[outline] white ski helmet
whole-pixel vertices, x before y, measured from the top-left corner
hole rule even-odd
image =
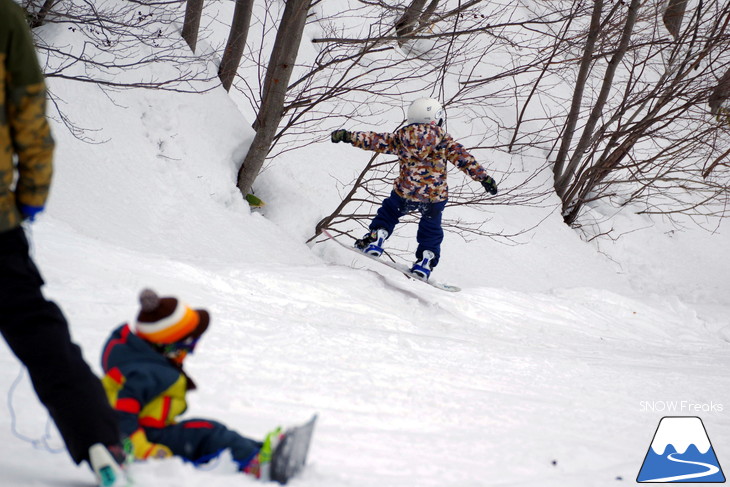
[[[443,117],[443,108],[437,100],[430,98],[421,98],[412,102],[407,111],[407,124],[421,123],[434,124],[441,124]]]

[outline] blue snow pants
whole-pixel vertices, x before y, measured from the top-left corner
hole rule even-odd
[[[434,267],[439,263],[441,245],[444,235],[441,224],[442,220],[442,213],[446,205],[447,201],[432,203],[407,200],[392,191],[390,196],[384,200],[375,217],[369,226],[370,230],[381,228],[385,229],[390,237],[393,233],[394,229],[400,218],[410,212],[419,211],[421,216],[417,233],[418,247],[416,253],[417,260],[421,259],[425,250],[429,250],[436,254],[430,267]]]
[[[149,441],[162,444],[170,448],[173,454],[197,465],[205,463],[219,455],[224,449],[230,449],[234,461],[242,468],[246,466],[261,449],[262,443],[245,437],[215,421],[199,419],[186,420],[163,428],[156,428],[146,427],[145,432]]]

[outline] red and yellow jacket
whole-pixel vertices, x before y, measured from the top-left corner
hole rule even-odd
[[[146,437],[145,428],[162,428],[175,423],[177,417],[187,409],[186,392],[195,386],[184,372],[155,350],[152,345],[140,338],[132,332],[129,326],[125,324],[114,331],[104,346],[102,357],[102,367],[105,373],[102,382],[110,402],[117,412],[122,436],[130,438],[133,444],[135,457],[142,459],[159,456],[168,456],[169,452],[166,448],[149,442]]]
[[[48,195],[52,172],[52,161],[54,144],[45,114],[46,94],[44,81],[24,12],[11,0],[0,0],[0,233],[17,227],[23,219],[18,209],[19,204],[38,207],[44,206]],[[13,157],[17,154],[17,182],[13,191],[16,169]]]
[[[441,127],[429,124],[412,124],[401,128],[394,133],[351,132],[351,142],[353,146],[366,150],[398,156],[400,166],[399,175],[394,183],[394,191],[400,196],[408,200],[422,202],[440,202],[448,199],[447,171],[447,162],[452,164],[476,181],[481,181],[488,177],[487,172],[463,146],[457,142]]]

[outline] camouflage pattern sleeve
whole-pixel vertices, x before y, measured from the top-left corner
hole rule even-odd
[[[33,206],[44,206],[47,197],[52,173],[52,161],[54,144],[45,114],[46,93],[43,77],[23,10],[10,0],[0,0],[0,98],[0,232],[19,225],[21,217],[17,207],[18,203]],[[15,170],[13,158],[16,154],[18,176],[15,193],[11,192]]]
[[[374,151],[378,153],[397,154],[396,139],[395,134],[391,133],[359,132],[356,131],[351,133],[351,142],[353,146],[366,150]]]
[[[469,176],[475,181],[483,181],[488,175],[486,171],[466,149],[459,143],[449,136],[447,134],[447,138],[445,141],[447,145],[447,149],[446,152],[448,160],[460,170]]]
[[[18,157],[18,170],[19,176],[16,188],[16,199],[20,203],[32,206],[43,206],[48,196],[52,174],[52,163],[54,144],[45,114],[46,95],[44,83],[39,83],[14,90],[8,104],[8,111],[13,141],[14,149]]]

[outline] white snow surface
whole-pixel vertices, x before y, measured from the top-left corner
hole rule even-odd
[[[511,246],[485,238],[468,241],[447,233],[441,264],[433,277],[463,287],[460,293],[444,293],[324,241],[306,245],[316,223],[338,204],[337,182],[357,172],[370,155],[342,144],[319,143],[278,157],[257,181],[257,193],[268,202],[262,213],[250,212],[235,187],[236,170],[252,138],[250,123],[220,86],[203,95],[137,90],[104,93],[86,84],[51,79],[49,86],[64,99],[63,112],[94,132],[98,145],[75,139],[52,111],[57,148],[55,179],[47,209],[29,229],[34,256],[46,281],[45,294],[65,310],[74,339],[97,374],[102,343],[116,326],[136,316],[139,290],[149,287],[211,311],[212,325],[185,366],[200,388],[189,395],[190,408],[184,417],[213,418],[257,439],[277,425],[293,425],[320,414],[306,470],[289,484],[296,487],[529,486],[587,487],[632,484],[662,416],[701,416],[721,465],[730,465],[730,343],[729,243],[727,224],[711,234],[691,226],[679,231],[663,222],[625,213],[612,222],[624,235],[616,241],[605,238],[586,243],[560,220],[556,198],[544,208],[492,207],[490,226],[510,230],[536,227]],[[0,406],[0,485],[5,487],[88,486],[94,483],[88,467],[73,465],[19,363],[0,340],[0,389],[7,399]],[[130,469],[137,486],[216,487],[259,484],[231,471],[224,458],[210,469],[198,469],[175,459],[133,464]],[[494,160],[487,167],[497,169],[509,161]]]

